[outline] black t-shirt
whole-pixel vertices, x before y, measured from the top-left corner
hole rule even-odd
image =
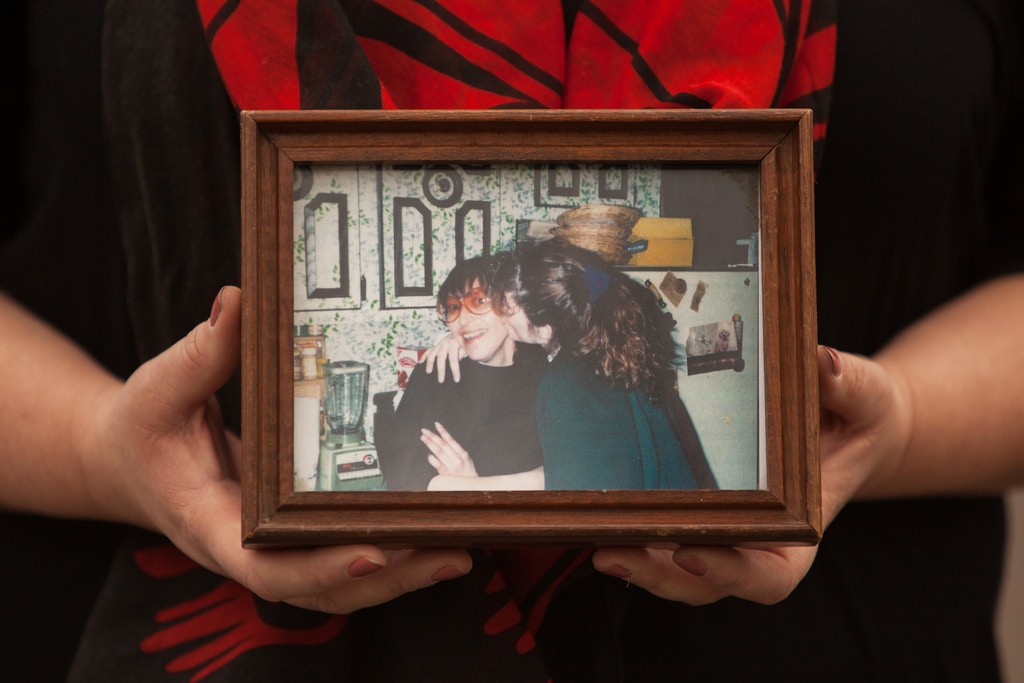
[[[536,424],[536,397],[538,384],[546,369],[544,354],[538,346],[518,345],[513,365],[505,367],[484,366],[465,357],[460,364],[460,382],[438,383],[436,374],[427,374],[422,364],[413,371],[390,426],[386,449],[379,453],[387,487],[392,490],[423,490],[437,473],[426,459],[427,450],[420,440],[420,429],[434,429],[434,423],[439,422],[472,457],[479,476],[505,475],[532,470],[543,464]]]
[[[27,59],[12,51],[9,61],[32,68],[19,200],[25,204],[23,227],[5,234],[0,254],[0,283],[122,375],[205,318],[218,286],[238,279],[237,123],[188,2],[146,8],[149,17],[131,17],[123,5],[96,1],[64,3],[57,14],[30,8]],[[1021,269],[1024,252],[1024,161],[1022,87],[1018,51],[1024,32],[1008,1],[840,2],[836,76],[827,145],[816,188],[819,325],[821,342],[849,351],[873,353],[899,329],[994,273]],[[990,497],[856,503],[847,507],[827,531],[813,569],[789,599],[771,608],[730,599],[701,609],[670,603],[562,560],[552,561],[551,572],[576,571],[555,595],[527,596],[548,607],[537,650],[554,681],[654,680],[671,676],[699,680],[884,681],[993,680],[998,676],[992,625],[1002,562],[1004,524],[1001,500]],[[163,584],[132,567],[128,550],[107,570],[118,528],[0,516],[8,561],[0,564],[5,635],[0,666],[10,680],[60,680],[104,576],[107,582],[76,666],[77,680],[153,680],[175,662],[189,672],[208,671],[210,680],[352,674],[351,680],[422,680],[425,672],[471,675],[479,634],[438,628],[437,615],[468,625],[503,607],[487,604],[486,568],[498,555],[481,556],[474,575],[350,616],[338,637],[318,646],[248,650],[210,674],[195,643],[142,648],[142,637],[167,634],[151,612],[176,604],[190,605],[218,580],[196,570]],[[258,605],[267,622],[320,629],[340,621],[296,610]],[[99,47],[105,20],[107,48],[123,40],[129,59],[104,63]],[[152,233],[113,229],[138,223],[140,214],[157,221]],[[175,65],[143,82],[141,65]],[[231,391],[224,393],[230,420],[237,425],[237,411]],[[162,31],[181,37],[178,41],[146,40]],[[186,203],[166,198],[189,197],[191,187],[208,188]],[[522,670],[509,666],[507,680],[527,680]],[[117,21],[145,22],[135,33]],[[234,594],[224,605],[243,604],[246,597]],[[102,63],[106,101],[100,95]]]

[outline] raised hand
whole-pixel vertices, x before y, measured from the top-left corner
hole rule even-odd
[[[506,474],[479,476],[471,457],[440,423],[435,423],[436,433],[426,429],[421,430],[421,439],[431,452],[427,455],[428,461],[439,472],[428,484],[428,490],[539,490],[544,488],[544,467],[537,467],[531,470]]]
[[[427,374],[433,372],[436,364],[438,383],[443,383],[446,378],[446,371],[450,367],[452,380],[457,383],[461,380],[459,361],[466,356],[466,352],[453,334],[446,334],[432,347],[426,351],[420,362],[424,364]]]
[[[421,430],[421,439],[430,451],[428,462],[442,475],[465,477],[478,477],[472,458],[440,423],[435,422],[436,433],[426,429]]]

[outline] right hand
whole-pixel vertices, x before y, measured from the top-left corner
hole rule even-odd
[[[428,461],[437,471],[439,475],[444,475],[468,478],[474,478],[479,476],[471,456],[440,423],[435,422],[436,433],[426,429],[421,429],[421,440],[429,449]]]
[[[420,362],[425,364],[425,369],[428,374],[432,372],[436,363],[437,369],[437,383],[444,383],[446,376],[446,367],[450,367],[452,380],[457,383],[461,380],[460,367],[460,360],[468,355],[453,334],[448,333],[444,336],[432,347],[426,351]]]
[[[84,459],[82,470],[91,496],[106,517],[159,531],[201,566],[239,582],[262,598],[331,613],[347,613],[391,600],[402,594],[468,573],[472,565],[468,553],[460,550],[419,550],[386,552],[370,544],[282,550],[246,550],[241,546],[240,439],[224,429],[214,393],[233,375],[240,361],[240,290],[226,287],[219,295],[210,318],[162,354],[140,367],[123,385],[117,384],[105,392],[97,402],[99,417],[88,426]]]

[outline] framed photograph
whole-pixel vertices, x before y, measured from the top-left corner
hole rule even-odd
[[[242,113],[243,333],[243,543],[249,547],[373,542],[390,547],[578,546],[676,544],[814,544],[821,533],[812,176],[812,116],[807,110],[687,111],[523,111],[255,111]]]

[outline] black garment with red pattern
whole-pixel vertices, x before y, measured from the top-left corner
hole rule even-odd
[[[405,109],[714,107],[721,108],[807,107],[815,109],[815,139],[824,137],[835,55],[835,0],[679,2],[675,0],[566,0],[560,5],[549,0],[523,0],[512,7],[500,0],[378,0],[374,1],[274,0],[198,0],[208,40],[231,98],[239,109],[401,108]]]
[[[0,246],[0,283],[120,372],[167,347],[207,314],[221,284],[238,280],[238,108],[388,107],[813,106],[819,142],[828,132],[816,193],[821,341],[845,350],[871,354],[899,329],[996,271],[1024,269],[1023,79],[1012,70],[1022,31],[1003,0],[859,0],[848,2],[658,2],[654,0],[496,3],[449,0],[323,0],[135,3],[124,0],[69,0],[62,12],[29,11],[29,57],[39,82],[32,93],[33,119],[25,143],[24,225]],[[586,552],[478,552],[472,574],[342,618],[261,602],[235,584],[197,567],[158,537],[132,531],[112,560],[104,549],[120,530],[0,515],[0,529],[18,562],[0,563],[0,614],[8,626],[0,669],[8,680],[52,680],[77,645],[73,681],[635,681],[656,680],[927,681],[996,680],[997,665],[991,628],[1002,557],[1002,507],[997,498],[851,504],[828,530],[813,569],[789,599],[772,608],[729,599],[700,609],[668,602],[591,570]],[[220,395],[229,424],[239,424],[237,384]],[[54,196],[79,202],[74,222]],[[55,580],[65,568],[81,566],[70,583]],[[76,127],[68,126],[68,92],[73,95]],[[77,626],[90,616],[80,643]]]

